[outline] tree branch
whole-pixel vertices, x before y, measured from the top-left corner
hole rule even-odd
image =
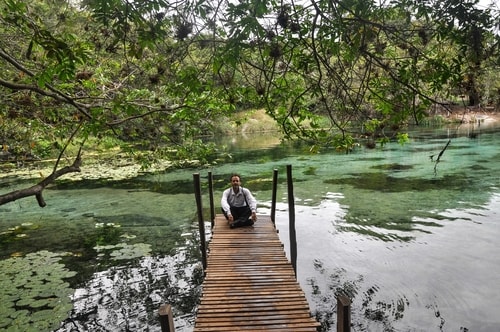
[[[77,109],[89,119],[91,119],[91,116],[88,110],[90,106],[80,103],[76,101],[71,97],[53,87],[49,84],[44,84],[51,92],[45,90],[35,85],[31,85],[17,84],[0,79],[0,85],[9,88],[13,90],[29,90],[65,103],[69,104],[73,106]],[[23,66],[2,49],[0,49],[0,57],[7,61],[9,63],[16,68],[31,77],[36,75]]]
[[[81,160],[81,150],[80,150],[72,165],[64,167],[58,170],[53,171],[49,176],[45,178],[37,184],[31,187],[11,192],[0,196],[0,205],[2,205],[23,198],[31,196],[35,196],[37,200],[40,207],[45,207],[46,203],[43,198],[42,193],[44,189],[58,178],[66,174],[74,172],[80,172]]]
[[[447,148],[451,142],[451,140],[448,140],[447,144],[445,146],[440,152],[438,155],[436,160],[434,161],[434,156],[436,155],[432,155],[430,156],[431,162],[432,160],[435,163],[434,168],[434,173],[436,176],[437,172],[437,164],[439,163],[442,156]]]

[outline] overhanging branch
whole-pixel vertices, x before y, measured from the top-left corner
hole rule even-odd
[[[4,195],[0,195],[0,205],[15,201],[19,199],[24,198],[31,196],[35,196],[37,200],[40,207],[45,207],[46,205],[42,195],[43,190],[50,184],[60,177],[66,174],[74,172],[79,172],[81,171],[80,167],[82,162],[80,151],[72,165],[66,166],[58,170],[53,171],[49,176],[45,178],[37,184],[31,187],[11,192]]]
[[[9,88],[13,90],[29,90],[37,93],[71,105],[75,107],[80,112],[85,115],[88,119],[91,119],[91,116],[88,110],[90,106],[80,103],[76,101],[70,96],[55,88],[49,84],[45,84],[45,85],[49,91],[41,88],[35,85],[18,84],[7,81],[0,79],[0,85]],[[5,60],[17,69],[21,71],[31,77],[36,75],[23,66],[17,61],[4,51],[0,48],[0,58]]]

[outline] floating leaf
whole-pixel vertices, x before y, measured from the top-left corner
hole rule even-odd
[[[136,238],[136,235],[130,235],[126,233],[127,234],[122,234],[120,237],[127,239],[132,239]]]
[[[8,326],[12,323],[12,319],[10,317],[6,317],[1,314],[3,313],[0,313],[0,328],[4,328]]]
[[[130,244],[120,244],[122,249],[114,251],[110,254],[111,258],[117,260],[126,260],[131,259],[138,258],[149,255],[151,251],[151,244],[137,243],[139,244],[128,245]]]
[[[52,302],[48,299],[38,299],[40,300],[35,300],[30,303],[30,306],[33,308],[39,308],[47,306]]]
[[[21,331],[21,327],[26,327],[26,329],[28,329],[30,325],[30,321],[29,316],[28,314],[25,315],[21,314],[11,321],[11,326],[19,327],[18,331]]]
[[[29,313],[29,311],[27,310],[18,310],[9,316],[12,317],[10,318],[17,319],[19,317],[28,317]]]
[[[21,307],[26,307],[30,306],[33,301],[33,298],[29,297],[25,297],[27,298],[23,298],[16,302],[16,306]]]
[[[10,317],[16,312],[14,308],[10,306],[2,306],[0,309],[0,320],[5,317],[5,318]]]

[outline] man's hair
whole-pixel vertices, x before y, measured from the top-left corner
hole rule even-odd
[[[238,177],[241,182],[241,178],[240,174],[236,173],[232,173],[232,174],[229,179],[230,182],[232,182],[232,178],[236,176],[237,177]]]

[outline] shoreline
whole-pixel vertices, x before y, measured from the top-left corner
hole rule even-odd
[[[494,109],[491,110],[479,108],[478,109],[465,107],[461,107],[459,108],[452,108],[449,110],[444,110],[438,111],[432,116],[429,118],[440,117],[454,123],[468,124],[496,122],[500,121],[500,112],[498,112]]]

